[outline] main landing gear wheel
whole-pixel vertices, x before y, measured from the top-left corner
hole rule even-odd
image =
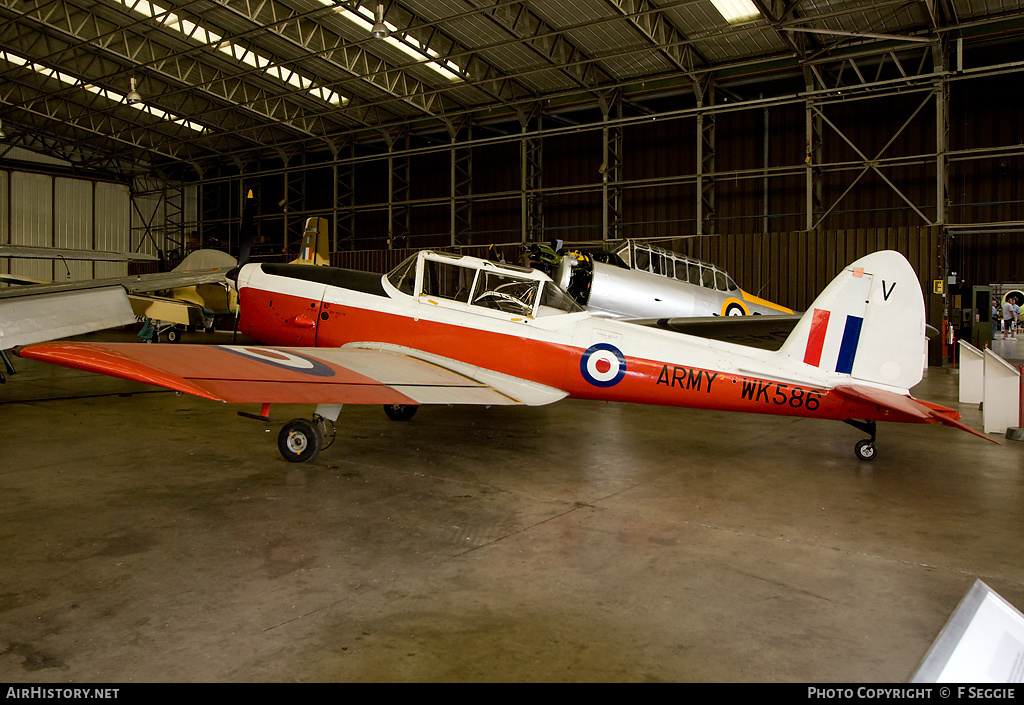
[[[389,419],[396,421],[405,421],[409,420],[414,416],[418,409],[418,405],[390,404],[392,405],[384,405],[384,410]]]
[[[172,327],[168,329],[166,336],[169,343],[178,343],[181,341],[182,333],[179,329]]]
[[[855,444],[855,454],[857,458],[863,461],[870,461],[875,459],[877,453],[875,444],[869,439],[864,439]]]
[[[299,418],[288,422],[282,427],[278,440],[279,450],[283,457],[290,462],[308,462],[315,458],[323,447],[323,438],[320,428],[315,422],[303,418]]]

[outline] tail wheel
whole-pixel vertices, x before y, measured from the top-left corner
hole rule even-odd
[[[418,409],[418,405],[390,404],[392,405],[384,405],[384,410],[389,419],[396,421],[405,421],[409,420],[414,416]]]
[[[855,454],[857,458],[863,461],[869,461],[874,460],[877,456],[877,452],[875,444],[872,439],[865,439],[858,442],[855,446]]]
[[[320,429],[316,423],[307,419],[299,418],[288,422],[282,427],[278,440],[279,450],[282,456],[290,462],[308,462],[315,458],[322,448],[323,438]]]

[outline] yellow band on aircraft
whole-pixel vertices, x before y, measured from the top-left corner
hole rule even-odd
[[[762,306],[787,314],[792,314],[793,310],[788,308],[750,294],[742,290],[741,291],[744,300],[749,303]]]

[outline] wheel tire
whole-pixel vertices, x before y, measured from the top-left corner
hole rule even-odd
[[[167,339],[168,343],[180,343],[182,335],[181,331],[175,328],[170,328],[167,332]]]
[[[307,462],[315,458],[321,450],[323,440],[319,427],[313,422],[307,419],[299,418],[288,422],[281,429],[278,440],[279,450],[282,456],[290,462]]]
[[[858,459],[864,461],[869,461],[874,460],[877,456],[877,450],[875,444],[870,440],[861,440],[855,446],[855,454]]]
[[[384,410],[389,419],[396,421],[408,421],[415,415],[418,409],[418,405],[413,405],[394,404],[390,405],[384,405]]]

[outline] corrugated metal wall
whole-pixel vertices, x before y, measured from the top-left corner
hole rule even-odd
[[[129,224],[130,199],[127,185],[19,171],[0,171],[0,188],[3,194],[0,233],[3,242],[29,246],[124,252],[131,251]],[[34,259],[3,259],[3,271],[39,279],[63,281],[127,275],[127,263]]]
[[[97,181],[94,192],[95,212],[94,249],[107,251],[122,252],[132,252],[130,224],[130,198],[128,186]],[[108,262],[96,262],[95,269],[97,278],[128,275],[128,263]],[[153,249],[149,246],[142,248],[143,252],[154,253]]]
[[[391,250],[363,250],[332,253],[331,262],[333,266],[362,271],[381,273],[389,272],[408,257],[418,252],[421,248],[403,248]],[[458,248],[458,254],[485,257],[487,253],[487,245]],[[519,253],[511,251],[519,248],[506,247],[505,258],[513,262]],[[452,251],[447,247],[431,248],[440,251]]]
[[[11,210],[10,214],[11,244],[34,246],[52,246],[53,210],[53,197],[52,178],[45,175],[20,172],[14,172],[10,174],[11,182]],[[45,260],[17,259],[11,262],[11,273],[41,279],[54,279],[53,263]]]
[[[79,249],[92,249],[93,211],[92,182],[58,177],[54,182],[53,227],[53,246],[58,248]],[[79,280],[93,278],[93,266],[90,261],[54,261],[54,280]]]
[[[957,272],[958,278],[970,284],[987,284],[995,282],[1024,282],[1024,232],[995,232],[993,233],[976,233],[954,234],[949,245],[950,255],[950,270]]]
[[[940,234],[938,228],[877,228],[873,229],[712,236],[689,238],[658,244],[716,264],[729,271],[744,290],[799,310],[805,310],[819,293],[844,266],[869,253],[881,250],[896,250],[905,255],[917,272],[923,290],[930,293],[932,280],[941,278],[941,249]],[[941,296],[934,296],[934,307],[929,310],[931,322],[941,320]]]

